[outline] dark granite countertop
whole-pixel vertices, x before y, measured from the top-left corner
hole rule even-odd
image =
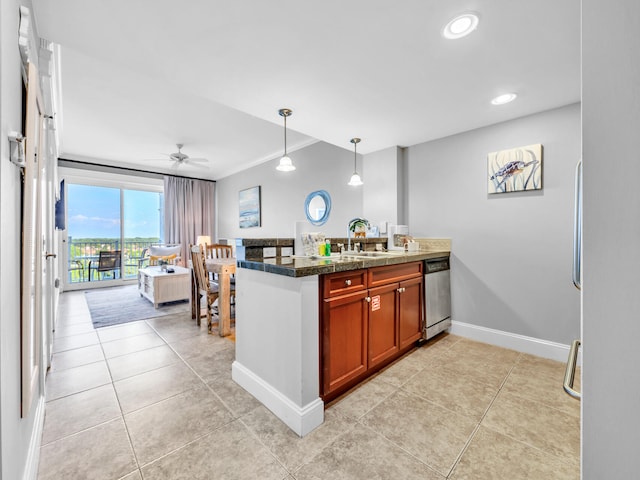
[[[282,257],[268,258],[261,260],[238,260],[237,264],[239,268],[258,270],[280,275],[295,277],[300,277],[360,269],[378,266],[398,264],[436,258],[449,257],[450,251],[426,251],[406,253],[399,251],[398,253],[386,252],[365,252],[355,255],[310,258],[306,257]]]

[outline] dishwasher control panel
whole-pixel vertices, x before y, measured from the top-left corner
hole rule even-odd
[[[450,269],[449,260],[448,258],[440,258],[442,259],[425,260],[426,269],[426,273],[428,274]]]

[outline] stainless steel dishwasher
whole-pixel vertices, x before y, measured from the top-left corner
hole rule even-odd
[[[426,318],[424,334],[424,339],[429,339],[433,337],[451,326],[451,302],[450,279],[450,265],[448,257],[425,260],[425,277],[424,281],[425,295],[425,312]]]

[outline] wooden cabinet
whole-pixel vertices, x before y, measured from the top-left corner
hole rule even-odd
[[[423,299],[424,291],[422,274],[420,277],[405,281],[399,283],[398,304],[399,344],[399,348],[403,349],[409,345],[411,345],[422,336],[423,322]]]
[[[327,402],[411,349],[416,341],[422,336],[423,310],[423,278],[422,261],[403,264],[383,266],[366,269],[324,275],[321,284],[322,311],[321,320],[321,389],[323,399]]]
[[[369,333],[368,356],[368,367],[372,367],[397,354],[399,347],[397,323],[397,284],[391,284],[384,286],[370,289],[369,294],[371,299],[369,309]]]
[[[361,291],[367,289],[367,270],[356,270],[354,271],[349,271],[325,275],[323,283],[324,295],[325,298],[334,297],[339,295],[343,295],[348,293]]]
[[[358,292],[326,299],[323,304],[323,323],[322,340],[323,348],[322,375],[323,381],[322,390],[326,392],[334,391],[342,387],[361,375],[367,370],[367,312],[368,306],[366,289]]]

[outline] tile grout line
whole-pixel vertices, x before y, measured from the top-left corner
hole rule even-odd
[[[402,451],[409,456],[415,460],[419,463],[423,465],[431,471],[440,476],[443,475],[434,467],[418,457],[413,453],[407,450],[402,446],[398,444],[381,433],[369,426],[357,421],[356,423],[360,425],[360,426],[369,430],[374,434],[380,437]]]
[[[131,449],[134,455],[138,471],[144,480],[144,475],[142,471],[142,467],[149,465],[199,440],[212,433],[217,429],[211,431],[198,437],[192,441],[185,444],[151,461],[141,465],[132,442],[131,437],[127,423],[124,417],[130,414],[160,403],[167,400],[178,396],[199,387],[194,387],[192,388],[163,399],[132,411],[125,414],[122,407],[115,385],[108,362],[105,354],[105,359],[110,376],[112,380],[113,389],[117,399],[121,414],[122,419],[125,426]],[[153,331],[164,343],[164,344],[176,354],[180,361],[195,374],[204,385],[207,388],[220,400],[220,397],[209,386],[185,360],[149,322],[146,321],[149,319],[142,319]],[[231,423],[232,423],[235,419],[230,422],[222,424],[218,429]],[[233,413],[224,402],[222,402],[224,406],[228,410],[234,415]],[[162,346],[164,345],[158,345],[158,346],[140,350],[142,351]],[[165,367],[159,367],[148,371],[158,370]],[[119,381],[134,377],[135,375],[122,379],[117,380]],[[110,358],[117,358],[123,355]],[[138,352],[130,352],[134,354]],[[99,343],[102,347],[102,342]],[[143,373],[149,373],[148,372],[141,372]]]
[[[135,465],[141,476],[142,476],[140,465],[131,437],[127,423],[125,419],[125,415],[123,411],[120,399],[114,383],[112,372],[103,347],[102,341],[96,331],[96,334],[98,337],[105,361],[106,367],[107,367],[112,386],[120,412],[120,417],[124,426],[130,448],[134,458]]]
[[[456,458],[446,477],[448,480],[455,470],[461,459],[468,449],[472,441],[489,411],[495,402],[498,396],[502,390],[522,354],[520,353],[517,358],[513,363],[507,374],[502,382],[495,395],[488,406],[485,410],[477,424],[467,440],[464,446]]]
[[[248,432],[269,454],[277,463],[279,465],[286,471],[289,476],[293,476],[293,471],[290,471],[278,457],[262,440],[243,420],[241,416],[236,419],[238,420]],[[261,407],[259,406],[250,411],[252,411],[257,409]],[[300,466],[296,471],[303,466]]]
[[[248,414],[242,415],[237,415],[218,394],[198,373],[166,340],[150,323],[149,325],[167,345],[180,359],[200,380],[215,396],[230,413],[234,417],[233,420],[218,427],[218,429],[231,424],[238,421],[246,430],[269,454],[283,469],[289,476],[293,476],[294,472],[303,466],[302,465],[293,471],[286,467],[282,462],[275,454],[260,438],[244,421],[242,417]],[[196,439],[159,458],[149,463],[152,463],[178,450],[179,450],[196,441]],[[332,442],[330,441],[316,453],[313,458],[318,454]],[[199,439],[211,434],[216,429],[198,438]],[[252,411],[261,407],[257,406]]]
[[[380,381],[395,388],[391,393],[390,393],[381,401],[377,403],[374,407],[370,408],[367,412],[356,419],[355,423],[369,430],[386,441],[390,443],[427,468],[439,476],[443,475],[433,466],[427,463],[420,458],[380,432],[378,432],[371,427],[361,422],[364,417],[375,408],[380,405],[383,401],[388,399],[394,395],[401,393],[410,396],[414,396],[439,407],[458,415],[460,414],[428,399],[404,390],[404,386],[413,378],[430,367],[427,365],[420,370],[412,375],[399,386],[390,383],[381,378]],[[372,380],[379,374],[384,372],[384,369],[371,378]],[[457,342],[453,344],[442,349],[447,350]],[[443,478],[447,478],[446,474]]]
[[[240,418],[227,404],[218,394],[203,378],[187,361],[178,351],[173,348],[161,334],[161,333],[156,330],[152,324],[147,323],[154,331],[165,343],[178,357],[188,369],[192,371],[193,373],[204,385],[221,403],[231,414],[235,419],[221,426],[227,425]],[[219,350],[223,351],[224,349]],[[235,343],[234,348],[235,350]]]
[[[97,424],[74,433],[70,435],[66,435],[54,441],[41,446],[40,448],[51,444],[80,434],[98,427],[112,422],[119,418],[120,418],[124,426],[130,448],[133,455],[136,468],[132,471],[120,477],[123,478],[137,471],[138,471],[142,477],[142,474],[136,453],[131,440],[118,395],[114,385],[112,374],[104,351],[100,337],[94,326],[93,330],[99,343],[87,346],[99,345],[103,356],[103,360],[86,364],[89,365],[103,361],[106,367],[111,381],[101,385],[95,386],[91,388],[63,396],[49,401],[53,401],[62,398],[68,397],[75,394],[87,391],[107,385],[111,385],[117,401],[120,412],[120,415],[106,421]],[[45,396],[45,404],[48,403]],[[77,348],[83,348],[85,347],[75,347]],[[86,301],[83,296],[84,301]]]

